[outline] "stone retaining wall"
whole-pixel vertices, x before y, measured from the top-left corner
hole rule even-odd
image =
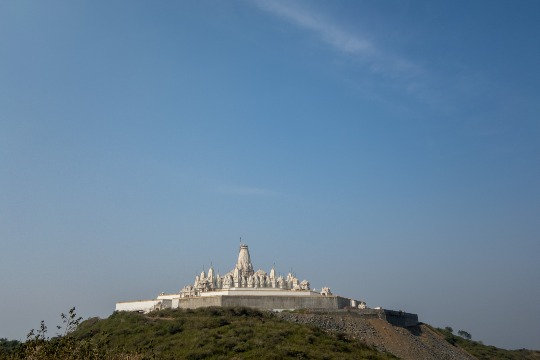
[[[194,297],[182,298],[178,299],[178,308],[185,309],[192,309],[204,307],[209,307],[214,306],[219,307],[223,306],[222,303],[222,296],[216,296],[214,297]]]
[[[382,309],[365,309],[344,308],[340,309],[305,309],[301,317],[305,319],[312,319],[308,321],[315,321],[316,318],[318,321],[326,316],[328,318],[338,318],[341,316],[346,316],[351,318],[360,317],[365,319],[372,318],[377,318],[386,321],[394,326],[403,327],[410,327],[418,325],[418,315],[401,311]],[[311,317],[308,315],[314,315]]]
[[[281,309],[328,309],[328,310],[344,308],[350,305],[350,299],[337,296],[303,297],[293,296],[206,296],[203,297],[180,298],[178,301],[178,308],[195,308],[215,306],[223,306],[228,307],[243,306],[266,310]]]
[[[386,310],[377,310],[381,312],[379,318],[383,319],[395,326],[403,327],[407,327],[416,326],[418,323],[418,315],[416,314],[406,313],[402,311]]]

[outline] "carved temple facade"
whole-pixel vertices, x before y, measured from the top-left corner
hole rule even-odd
[[[285,277],[276,275],[276,271],[273,267],[269,273],[259,269],[255,272],[251,262],[248,246],[241,243],[238,257],[238,261],[233,269],[224,275],[214,274],[214,270],[211,266],[207,274],[203,271],[200,275],[195,278],[194,285],[185,286],[180,292],[181,297],[199,296],[203,293],[233,288],[238,289],[256,289],[267,288],[298,291],[302,290],[306,291],[310,291],[310,284],[307,280],[299,281],[291,272]]]
[[[328,287],[323,287],[321,292],[311,290],[309,281],[305,280],[300,281],[292,272],[286,276],[278,275],[273,267],[269,273],[262,270],[254,271],[247,245],[241,243],[236,265],[232,270],[222,276],[214,273],[214,269],[210,267],[207,273],[203,272],[195,278],[193,285],[187,285],[177,293],[171,294],[160,294],[155,300],[143,300],[123,302],[117,302],[116,311],[133,311],[146,312],[166,308],[193,308],[213,306],[244,306],[265,309],[277,310],[305,308],[322,309],[340,309],[348,307],[365,309],[365,302],[333,295]]]

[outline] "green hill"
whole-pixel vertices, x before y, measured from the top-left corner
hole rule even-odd
[[[166,310],[147,314],[116,312],[106,319],[91,318],[81,323],[76,330],[63,338],[52,339],[47,342],[40,338],[10,354],[0,355],[0,359],[20,359],[33,357],[37,359],[229,359],[237,358],[248,359],[395,359],[393,355],[381,353],[356,341],[347,340],[344,336],[328,334],[317,328],[288,323],[278,319],[270,313],[246,308],[208,308],[195,310]]]
[[[39,359],[77,360],[82,359],[127,360],[160,359],[383,359],[397,359],[394,355],[379,351],[364,344],[347,333],[330,334],[318,327],[287,322],[272,313],[246,308],[206,308],[194,310],[165,310],[148,314],[116,312],[106,319],[92,318],[82,322],[77,318],[73,308],[68,315],[61,314],[64,324],[60,329],[65,335],[51,338],[47,337],[47,328],[43,322],[40,329],[31,332],[25,343],[0,339],[0,360]],[[522,350],[505,350],[456,336],[446,329],[435,329],[423,323],[415,329],[398,328],[380,320],[372,319],[373,336],[378,339],[378,348],[391,350],[395,344],[408,349],[403,358],[415,359],[426,344],[443,351],[427,354],[433,358],[461,358],[460,353],[469,358],[460,348],[479,359],[517,359],[540,360],[540,351]],[[329,324],[330,317],[321,316],[319,322]],[[347,321],[346,316],[339,321]]]

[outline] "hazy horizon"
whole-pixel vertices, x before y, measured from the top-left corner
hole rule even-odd
[[[0,338],[21,339],[44,318],[52,335],[62,313],[74,306],[82,317],[111,315],[116,301],[154,298],[160,292],[177,292],[211,264],[223,274],[236,263],[239,237],[248,244],[255,269],[292,271],[318,289],[328,285],[335,294],[365,300],[367,305],[417,313],[421,322],[470,332],[474,340],[501,347],[540,349],[540,315],[535,311],[540,299],[540,70],[540,3],[536,1],[288,1],[78,1],[6,1],[0,3],[0,269]]]

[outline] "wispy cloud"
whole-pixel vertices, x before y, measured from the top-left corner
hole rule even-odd
[[[226,194],[238,195],[251,196],[271,196],[276,195],[276,192],[268,189],[264,188],[249,186],[219,186],[215,191],[219,193]]]
[[[310,13],[304,9],[295,8],[291,6],[290,2],[286,3],[277,1],[265,1],[261,0],[256,2],[261,9],[279,16],[301,27],[315,32],[319,34],[322,40],[339,50],[346,53],[363,54],[369,54],[373,52],[373,48],[369,41],[358,36],[347,32],[334,24],[323,19],[316,14]]]
[[[339,52],[357,57],[368,65],[368,69],[373,73],[387,77],[398,78],[408,78],[413,77],[421,73],[422,69],[412,62],[397,55],[383,51],[380,47],[361,33],[349,31],[335,21],[314,12],[309,9],[298,6],[298,3],[294,3],[290,1],[274,0],[258,0],[256,3],[260,9],[279,17],[294,25],[311,32],[315,34],[323,41]]]
[[[391,107],[400,107],[400,111],[404,111],[393,98],[386,97],[386,91],[375,91],[380,88],[388,89],[404,94],[432,107],[445,112],[455,111],[457,102],[462,93],[457,87],[456,80],[461,75],[465,77],[474,76],[474,72],[468,71],[457,71],[455,77],[449,77],[445,74],[421,65],[413,59],[389,49],[387,45],[374,37],[355,28],[350,28],[325,14],[318,13],[309,7],[309,2],[286,0],[254,0],[259,9],[313,35],[340,55],[353,59],[360,66],[372,76],[366,77],[347,78],[346,81],[350,82],[361,92],[370,99],[384,103]]]

